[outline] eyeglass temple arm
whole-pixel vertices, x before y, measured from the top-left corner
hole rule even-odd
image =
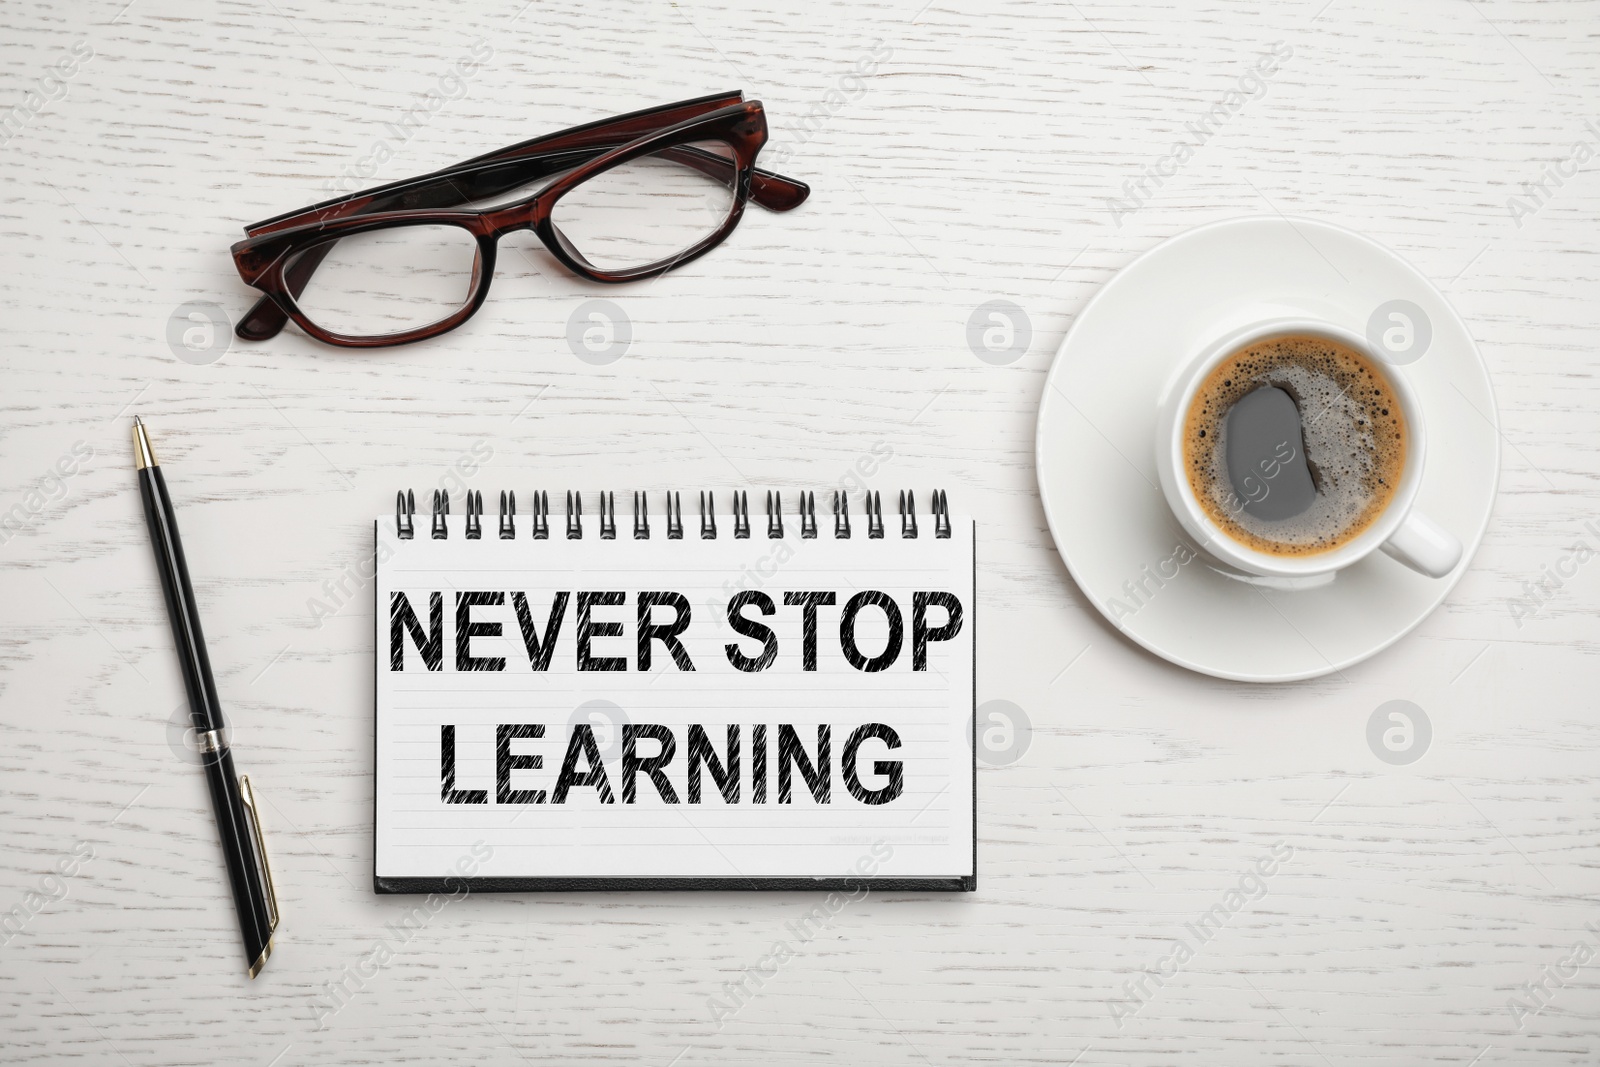
[[[302,225],[391,210],[447,208],[499,195],[524,184],[577,166],[628,142],[624,141],[591,146],[554,148],[518,156],[513,148],[501,156],[486,156],[421,178],[415,178],[324,203],[246,227],[247,236],[254,237]],[[760,168],[753,168],[752,199],[774,211],[787,211],[803,202],[810,191],[806,184]],[[660,154],[726,182],[728,170],[724,157],[687,145],[662,150]]]
[[[387,192],[382,189],[328,205],[327,212],[305,222],[324,221],[392,210],[451,207],[491,198],[532,181],[559,173],[616,147],[612,145],[582,150],[562,149],[501,161],[486,158],[472,166],[442,172],[434,177],[407,182]],[[803,203],[811,192],[807,184],[758,168],[752,168],[751,199],[772,211],[789,211]],[[234,331],[240,338],[262,341],[278,334],[287,322],[287,314],[270,297],[262,296],[239,321]],[[659,154],[730,186],[735,178],[731,162],[717,154],[687,145],[663,149]],[[334,244],[330,242],[313,247],[300,255],[285,273],[285,284],[292,296],[298,297]]]
[[[467,160],[432,174],[391,183],[364,192],[336,198],[252,224],[244,229],[248,237],[306,224],[385,208],[372,206],[373,199],[425,187],[441,178],[480,170],[488,165],[564,156],[570,153],[585,159],[653,133],[743,102],[743,92],[734,91],[685,100],[593,122],[511,145]],[[431,203],[419,206],[437,207],[451,205]]]
[[[235,325],[235,336],[248,340],[265,340],[276,336],[288,322],[288,315],[270,296],[262,295]],[[297,258],[285,273],[285,282],[293,296],[298,297],[316,269],[331,249],[333,241],[312,248]]]
[[[760,168],[752,168],[751,199],[771,211],[784,212],[799,206],[809,197],[810,188],[807,184]],[[663,150],[657,154],[664,158],[690,167],[730,187],[733,183],[734,173],[729,160],[722,156],[690,145],[684,145]]]

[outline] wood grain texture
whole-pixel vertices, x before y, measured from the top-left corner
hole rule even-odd
[[[1506,204],[1600,124],[1600,19],[1593,4],[1574,2],[1189,4],[870,2],[813,4],[353,3],[4,0],[0,102],[9,107],[81,41],[94,56],[0,147],[0,511],[23,505],[26,527],[0,545],[0,911],[22,905],[79,841],[94,854],[0,949],[0,1035],[6,1062],[49,1064],[573,1063],[1592,1064],[1600,1050],[1597,962],[1548,981],[1577,941],[1600,947],[1600,791],[1594,771],[1600,563],[1589,561],[1519,627],[1509,604],[1600,522],[1596,159],[1517,220]],[[804,893],[468,898],[397,934],[412,903],[370,892],[371,590],[327,591],[369,550],[371,518],[399,487],[436,488],[477,441],[494,449],[472,488],[834,487],[878,441],[894,450],[871,484],[948,489],[955,508],[979,516],[979,698],[1015,701],[1034,725],[1022,759],[980,772],[980,890],[961,897],[877,893],[843,911],[718,1027],[710,1007],[818,900]],[[1470,573],[1436,614],[1394,650],[1330,679],[1268,688],[1214,681],[1164,664],[1122,640],[1076,591],[1052,547],[1036,495],[1031,441],[1043,374],[1073,315],[1114,271],[1162,239],[1209,220],[1281,210],[1346,224],[1398,249],[1447,292],[1481,343],[1499,394],[1503,471],[1495,516]],[[366,181],[406,176],[585,119],[734,86],[765,100],[786,169],[815,187],[798,213],[753,213],[724,247],[656,283],[600,290],[556,270],[532,240],[507,242],[488,307],[464,330],[411,349],[349,355],[286,333],[195,366],[168,346],[169,318],[187,302],[211,301],[234,319],[251,303],[226,254],[241,224],[318,200],[481,39],[495,54]],[[168,470],[238,752],[264,803],[285,918],[271,966],[253,985],[244,976],[202,778],[170,745],[182,690],[128,460],[130,410],[148,420]],[[1136,211],[1115,221],[1108,207],[1277,42],[1293,49],[1281,69]],[[1389,767],[1367,749],[1366,720],[1389,699],[1413,700],[1433,721],[1432,750],[1411,767]],[[1033,343],[1016,364],[991,367],[967,349],[967,316],[995,297],[1026,309]],[[568,316],[597,296],[625,309],[634,337],[625,359],[593,367],[568,350]],[[1293,854],[1204,945],[1186,932],[1281,841]],[[1183,936],[1198,950],[1119,1025],[1110,1005]],[[1506,1003],[1544,979],[1549,1006],[1518,1024]],[[49,470],[80,441],[93,453],[58,491]],[[327,1017],[316,1001],[343,980],[349,1005]],[[368,978],[356,974],[381,939],[394,955]],[[843,81],[867,55],[883,57],[861,86]]]

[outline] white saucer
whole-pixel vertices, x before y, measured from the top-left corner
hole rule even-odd
[[[1322,222],[1273,216],[1243,218],[1203,226],[1168,240],[1140,256],[1115,276],[1076,317],[1047,376],[1037,429],[1037,475],[1046,516],[1060,554],[1082,591],[1128,638],[1169,661],[1205,674],[1242,681],[1287,681],[1315,677],[1352,665],[1395,643],[1431,613],[1464,574],[1487,526],[1497,481],[1499,449],[1496,406],[1484,363],[1464,323],[1433,284],[1394,252],[1354,232]],[[1375,310],[1393,300],[1410,301],[1427,315],[1432,337],[1422,355],[1402,368],[1422,401],[1428,437],[1427,465],[1416,505],[1458,537],[1466,549],[1461,563],[1445,579],[1426,578],[1376,552],[1320,587],[1292,590],[1238,580],[1206,565],[1205,556],[1182,561],[1190,544],[1161,493],[1154,464],[1156,399],[1176,363],[1209,337],[1274,313],[1315,314],[1364,334]]]

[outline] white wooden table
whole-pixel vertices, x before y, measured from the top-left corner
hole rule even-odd
[[[65,1064],[556,1063],[1593,1064],[1600,1053],[1600,886],[1596,773],[1600,566],[1572,546],[1600,550],[1596,401],[1600,10],[1579,2],[1217,4],[650,4],[610,9],[564,0],[466,5],[142,0],[52,4],[0,6],[0,104],[22,103],[0,131],[1,511],[18,517],[0,545],[0,913],[0,1060]],[[893,450],[869,484],[948,489],[954,508],[980,516],[979,701],[1013,701],[1033,724],[1020,759],[981,770],[979,891],[962,896],[873,895],[843,911],[718,1025],[712,1007],[816,901],[804,893],[472,897],[405,928],[414,901],[370,892],[371,586],[350,577],[396,487],[472,489],[833,487],[881,442]],[[1269,687],[1221,683],[1173,668],[1123,641],[1074,588],[1050,542],[1034,487],[1032,438],[1043,373],[1075,312],[1116,269],[1163,238],[1212,219],[1274,211],[1328,218],[1391,244],[1442,286],[1473,328],[1496,378],[1504,438],[1500,500],[1470,574],[1416,634],[1367,664],[1317,682]],[[409,175],[580,121],[725,88],[743,88],[769,106],[773,155],[816,191],[793,215],[752,214],[725,247],[654,284],[601,289],[556,270],[530,236],[505,246],[490,303],[467,329],[412,348],[351,355],[288,331],[269,343],[208,347],[205,304],[232,321],[252,302],[226,254],[241,224],[318,200],[385,142],[393,158],[356,184]],[[183,693],[131,471],[133,411],[147,418],[167,466],[240,759],[262,794],[286,920],[264,976],[246,981],[202,775],[183,756]],[[1391,766],[1368,747],[1368,718],[1396,698],[1424,710],[1433,732],[1422,759]],[[599,365],[572,353],[568,319],[591,298],[614,301],[632,327],[625,357]],[[1024,309],[1027,350],[1007,365],[980,360],[966,340],[972,310],[1000,298]],[[1221,99],[1248,90],[1193,155],[1128,210],[1111,208]],[[1290,54],[1262,87],[1240,81],[1276,45]],[[1520,619],[1514,603],[1559,568],[1569,574]],[[493,54],[465,79],[450,70],[485,48]]]

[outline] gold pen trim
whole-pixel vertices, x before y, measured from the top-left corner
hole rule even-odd
[[[262,970],[266,961],[271,953],[273,945],[272,938],[270,937],[259,958],[252,964],[248,970],[248,975],[250,979],[254,979]]]
[[[133,427],[133,437],[136,465],[136,469],[143,469],[160,465],[153,455],[153,450],[141,419],[136,415]]]
[[[273,879],[262,833],[258,811],[248,777],[242,774],[239,779],[241,797],[251,824],[252,834],[265,883],[270,929],[276,931],[280,917]],[[252,976],[270,953],[271,941],[270,936],[268,946],[252,971]]]

